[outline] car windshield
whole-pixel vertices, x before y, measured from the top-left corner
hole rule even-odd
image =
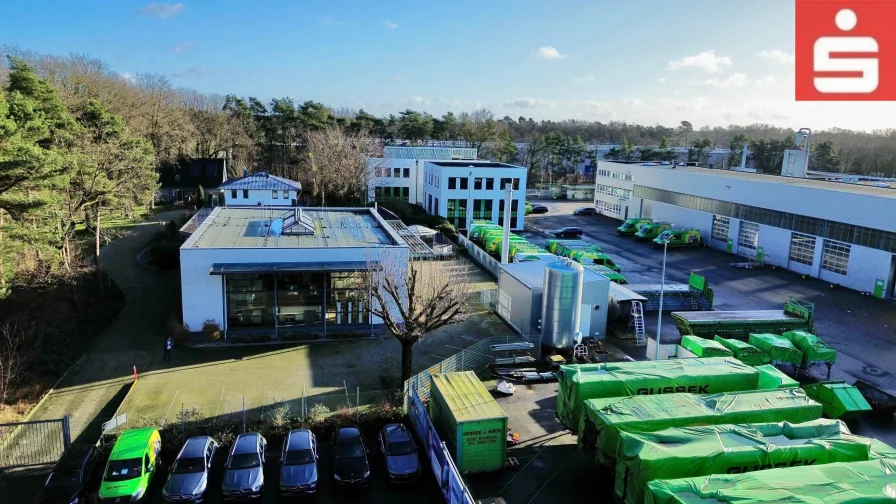
[[[115,460],[109,461],[104,478],[105,481],[119,481],[128,480],[140,477],[142,473],[142,459],[138,458],[133,459]]]
[[[291,450],[286,452],[286,455],[284,465],[301,465],[310,463],[314,461],[313,451],[310,449],[305,449],[301,450]]]
[[[205,462],[203,458],[199,457],[188,457],[176,460],[172,472],[174,474],[182,474],[203,472],[205,469]]]
[[[45,487],[60,487],[80,484],[80,470],[74,469],[66,469],[51,473],[46,483]]]
[[[663,231],[659,236],[660,239],[662,240],[666,240],[670,238],[671,236],[671,232],[667,231]]]
[[[228,469],[246,469],[258,467],[260,466],[260,461],[258,455],[254,453],[248,453],[244,454],[234,454],[231,459]]]
[[[356,442],[352,443],[348,443],[340,444],[337,449],[337,458],[352,458],[361,457],[365,455],[365,450],[363,446],[360,442]]]
[[[409,440],[403,441],[397,441],[389,443],[388,448],[388,455],[406,455],[411,454],[416,452],[416,448],[413,442]]]

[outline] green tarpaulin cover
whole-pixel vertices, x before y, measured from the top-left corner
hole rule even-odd
[[[783,421],[798,423],[819,419],[823,413],[821,405],[808,398],[802,388],[761,391],[733,392],[708,395],[675,394],[587,400],[577,443],[589,456],[611,468],[615,468],[621,431],[634,432],[650,432],[669,428],[708,425],[762,423]]]
[[[760,373],[750,366],[731,358],[693,359],[604,363],[561,366],[558,372],[557,415],[561,422],[573,432],[577,432],[584,408],[584,401],[589,399],[684,392],[704,394],[732,391],[757,390]]]
[[[893,501],[896,484],[896,461],[881,459],[869,461],[806,466],[727,475],[721,475],[669,480],[656,480],[649,483],[645,504],[709,503],[717,504],[731,502],[742,504],[753,504],[779,502],[814,504],[880,504]]]
[[[872,410],[871,406],[857,388],[842,381],[833,382],[818,382],[803,387],[809,397],[822,404],[824,415],[831,418],[849,418]]]
[[[789,364],[800,366],[803,358],[802,353],[788,340],[781,336],[773,334],[749,334],[748,343],[765,352],[769,355],[772,363],[776,364],[780,363]]]
[[[825,363],[834,364],[836,360],[837,351],[827,345],[817,336],[808,332],[802,331],[789,331],[782,334],[782,336],[792,342],[796,348],[800,350],[803,354],[803,366],[819,363]]]
[[[714,340],[727,348],[733,352],[733,356],[744,363],[750,365],[755,366],[769,363],[770,359],[769,355],[746,342],[735,339],[727,339],[720,336],[715,336]]]
[[[733,352],[718,342],[691,335],[686,335],[682,337],[681,346],[693,353],[699,357],[733,357]]]
[[[782,467],[789,467],[870,460],[875,457],[870,448],[872,439],[849,434],[847,427],[838,420],[821,419],[800,424],[791,424],[786,422],[743,425],[726,425],[674,428],[653,432],[622,432],[616,472],[615,493],[627,504],[642,504],[647,483],[656,479],[671,479],[721,474],[736,474]]]
[[[782,388],[791,388],[800,386],[799,382],[790,377],[770,364],[760,365],[754,368],[761,373],[759,384],[759,389],[764,390]]]

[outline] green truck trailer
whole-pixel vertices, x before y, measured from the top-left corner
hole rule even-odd
[[[717,336],[746,340],[750,333],[760,333],[781,334],[788,331],[803,331],[812,332],[814,317],[814,304],[792,298],[785,305],[783,310],[719,311],[699,311],[673,312],[672,317],[681,335],[694,335],[709,339]]]
[[[666,480],[655,480],[648,483],[645,504],[722,504],[726,503],[751,504],[783,503],[828,504],[881,504],[894,502],[893,490],[896,486],[896,461],[887,459],[877,459],[866,461],[802,466],[736,474],[703,476],[694,478]]]
[[[635,241],[650,241],[659,236],[664,231],[673,227],[671,223],[665,222],[650,222],[652,223],[643,224],[634,235]]]
[[[474,373],[470,371],[436,374],[432,376],[431,399],[429,405],[429,413],[437,432],[448,448],[458,468],[461,473],[476,473],[493,471],[503,469],[506,461],[506,442],[507,416]]]
[[[642,225],[651,223],[653,222],[651,218],[643,218],[637,217],[628,219],[616,229],[618,235],[627,236],[632,236],[639,230]]]
[[[615,493],[627,504],[642,504],[649,481],[688,478],[718,474],[737,474],[783,467],[816,466],[840,462],[855,462],[876,459],[878,454],[871,450],[871,439],[850,434],[844,423],[837,420],[820,419],[799,424],[785,422],[742,425],[721,425],[675,428],[652,432],[622,432],[614,486]]]
[[[558,371],[557,414],[559,420],[573,432],[578,432],[586,401],[590,399],[613,398],[640,395],[656,395],[683,392],[710,394],[721,392],[757,390],[761,373],[735,359],[723,358],[706,358],[654,361],[619,362],[560,366]]]
[[[799,423],[819,419],[822,415],[822,406],[805,395],[801,388],[724,393],[707,395],[697,395],[686,393],[676,393],[664,395],[643,395],[619,398],[595,399],[586,401],[577,443],[589,457],[615,470],[619,450],[621,432],[652,432],[674,427],[709,425],[785,422]]]

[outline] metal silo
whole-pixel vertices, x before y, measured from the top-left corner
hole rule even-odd
[[[574,336],[580,328],[584,270],[581,264],[566,259],[548,263],[545,268],[542,309],[542,344],[548,348],[559,349],[571,349],[575,345]]]

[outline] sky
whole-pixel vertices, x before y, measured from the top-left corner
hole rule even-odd
[[[47,54],[83,53],[103,60],[126,79],[140,73],[164,73],[174,85],[207,92],[257,97],[265,102],[275,97],[318,101],[332,107],[347,107],[385,116],[409,108],[439,114],[489,108],[497,117],[618,121],[674,126],[687,119],[696,128],[763,122],[791,128],[841,128],[867,130],[892,127],[896,103],[794,102],[794,0],[581,0],[367,0],[347,1],[255,0],[187,0],[169,3],[122,0],[5,0],[0,21],[0,43]]]

